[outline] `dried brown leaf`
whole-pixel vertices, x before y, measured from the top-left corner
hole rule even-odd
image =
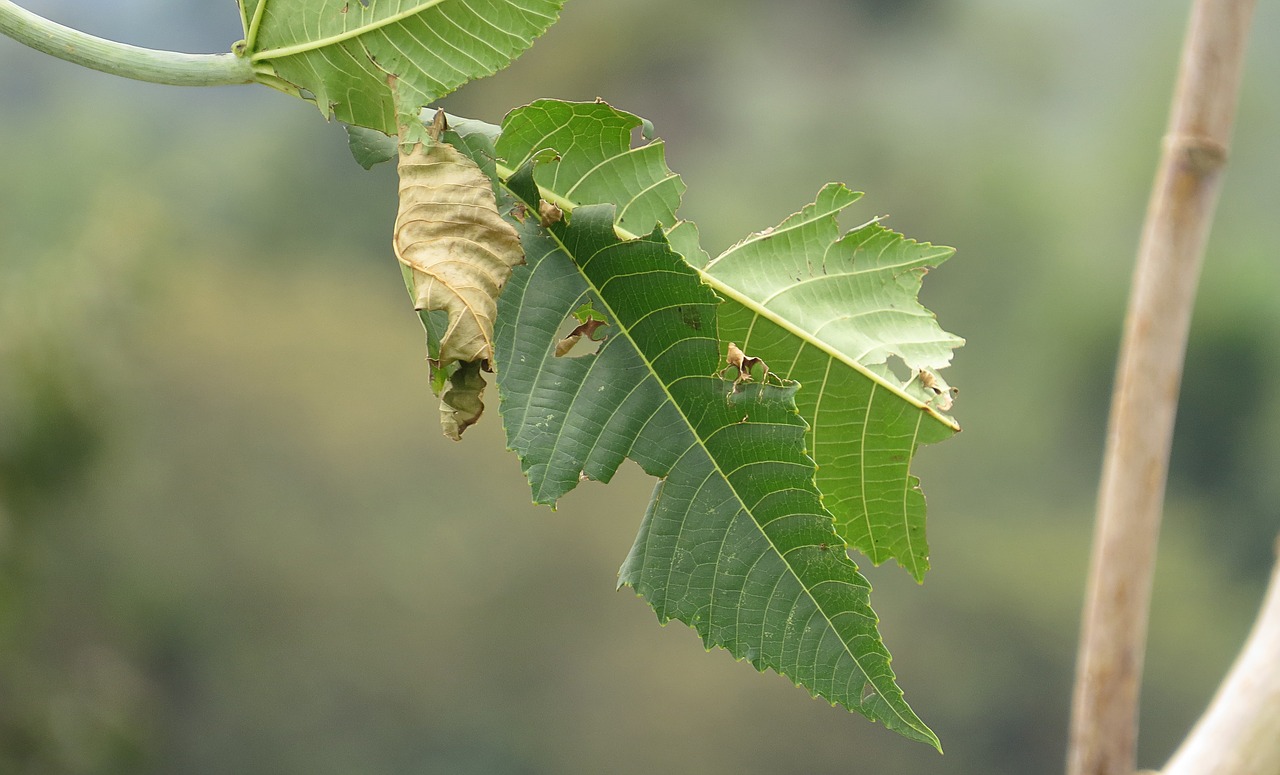
[[[417,310],[443,310],[449,314],[448,326],[441,338],[439,361],[442,367],[454,362],[492,362],[494,325],[497,299],[514,266],[525,261],[516,230],[500,217],[490,180],[475,163],[448,144],[437,142],[402,144],[399,158],[400,204],[394,232],[394,248],[398,259],[412,269]]]

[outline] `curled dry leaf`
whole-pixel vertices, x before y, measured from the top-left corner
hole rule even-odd
[[[469,427],[478,421],[484,409],[482,397],[486,384],[481,372],[481,362],[459,364],[458,368],[451,373],[444,389],[440,394],[441,404],[441,421],[444,434],[452,440],[460,440],[461,434]]]
[[[918,374],[922,387],[934,397],[929,401],[931,405],[939,411],[944,412],[950,411],[958,394],[958,388],[949,385],[938,375],[928,370],[920,369]]]
[[[400,201],[393,241],[396,257],[410,269],[416,310],[446,312],[448,321],[439,337],[438,352],[432,347],[432,370],[441,400],[441,418],[445,435],[455,440],[481,417],[485,384],[481,371],[492,369],[494,325],[498,298],[514,267],[525,260],[516,230],[500,216],[490,180],[474,162],[440,139],[445,127],[443,111],[426,131],[415,123],[402,128],[399,147]],[[447,384],[440,379],[447,374]]]
[[[751,370],[757,365],[763,366],[763,380],[767,381],[770,371],[768,365],[761,359],[757,357],[747,356],[743,350],[732,341],[728,345],[726,360],[728,365],[725,370],[732,369],[736,371],[734,382],[735,389],[739,383],[752,380]]]
[[[446,369],[451,363],[491,362],[497,299],[514,266],[524,262],[517,231],[500,216],[489,178],[472,161],[445,142],[401,145],[399,164],[399,209],[394,232],[394,248],[398,259],[412,269],[417,310],[442,310],[448,313],[450,323],[441,338],[439,366]]]

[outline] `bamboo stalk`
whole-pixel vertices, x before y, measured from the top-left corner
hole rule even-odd
[[[1073,701],[1067,775],[1129,775],[1134,771],[1139,682],[1142,670],[1152,580],[1171,441],[1188,332],[1204,249],[1220,187],[1235,112],[1246,36],[1255,0],[1194,0],[1167,132],[1139,247],[1112,400]]]

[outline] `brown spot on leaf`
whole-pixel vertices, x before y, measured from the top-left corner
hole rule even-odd
[[[936,397],[930,402],[938,411],[945,412],[950,410],[958,393],[958,388],[946,386],[939,377],[924,369],[918,371],[921,385]]]
[[[545,228],[550,226],[563,220],[564,214],[561,208],[545,200],[540,200],[538,209],[540,225]]]

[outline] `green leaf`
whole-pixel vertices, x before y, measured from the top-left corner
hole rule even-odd
[[[492,180],[497,178],[494,168],[495,151],[493,147],[499,133],[499,127],[482,121],[451,115],[447,115],[447,129],[442,138],[455,147],[463,149]],[[366,169],[397,158],[399,140],[380,131],[352,125],[345,125],[349,147],[354,159]],[[420,118],[424,124],[431,124],[438,111],[424,110]]]
[[[512,112],[504,123],[495,150],[511,170],[521,167],[542,151],[554,150],[557,156],[535,168],[535,182],[567,213],[578,203],[615,202],[618,226],[634,235],[649,232],[657,222],[669,227],[676,223],[675,213],[686,186],[665,166],[665,144],[659,139],[632,149],[631,134],[645,123],[639,117],[620,111],[603,102],[571,103],[553,100],[541,100]]]
[[[322,112],[346,123],[396,134],[397,114],[412,114],[470,80],[493,73],[509,64],[557,19],[563,0],[240,0],[246,36],[242,49],[252,62],[260,82],[312,98]]]
[[[709,283],[728,300],[721,311],[720,334],[784,375],[805,385],[798,398],[799,410],[809,423],[808,445],[819,465],[817,483],[844,539],[878,564],[893,557],[919,581],[929,567],[924,497],[909,470],[917,445],[944,440],[959,429],[945,414],[952,396],[934,370],[946,367],[962,339],[943,331],[916,299],[925,271],[947,259],[954,251],[911,241],[873,221],[841,236],[836,216],[861,196],[838,184],[823,187],[815,202],[773,228],[747,238],[705,266]],[[892,356],[900,359],[913,376],[903,381],[886,364]]]
[[[398,154],[398,143],[396,139],[379,131],[353,125],[345,125],[349,149],[356,161],[367,170],[378,164],[397,158]]]
[[[804,453],[805,422],[795,413],[795,385],[740,384],[720,376],[725,348],[718,335],[719,299],[667,240],[658,224],[672,225],[682,185],[665,167],[660,146],[629,149],[630,133],[641,121],[601,104],[541,103],[511,114],[496,147],[501,159],[520,165],[506,185],[530,214],[550,198],[567,207],[567,219],[544,226],[529,216],[519,225],[528,265],[517,268],[499,301],[496,347],[500,395],[509,446],[518,453],[538,502],[551,503],[585,478],[607,481],[628,456],[660,480],[634,546],[620,572],[620,583],[632,586],[650,602],[662,622],[677,618],[698,630],[707,648],[721,646],[760,670],[773,669],[817,695],[867,716],[906,736],[938,746],[936,738],[908,706],[896,681],[869,602],[869,586],[847,555],[814,483],[814,462]],[[565,328],[583,320],[586,304],[613,332],[594,353],[575,358],[555,353]],[[615,229],[619,222],[652,231],[644,238],[622,239]],[[548,148],[558,154],[552,162],[536,166]],[[580,205],[594,197],[608,204]]]
[[[943,331],[915,298],[926,267],[942,263],[953,251],[910,241],[872,222],[841,238],[836,217],[860,196],[840,185],[825,186],[816,202],[774,228],[748,238],[712,262],[700,246],[696,227],[675,217],[684,185],[665,165],[661,140],[632,148],[631,135],[645,122],[602,103],[574,104],[542,100],[511,114],[495,149],[514,166],[541,150],[554,147],[561,158],[535,170],[542,193],[570,213],[578,202],[611,201],[618,205],[620,231],[634,236],[663,223],[670,243],[724,300],[719,313],[719,337],[764,360],[774,372],[804,384],[797,398],[800,414],[810,424],[807,445],[818,466],[818,484],[844,543],[863,551],[875,565],[892,558],[920,581],[929,567],[924,497],[910,467],[918,446],[943,440],[960,429],[946,413],[952,394],[936,372],[950,361],[952,349],[964,341]],[[562,472],[534,486],[555,494],[571,476]],[[886,361],[897,357],[914,376],[899,379]],[[937,395],[921,383],[920,369],[936,385]]]

